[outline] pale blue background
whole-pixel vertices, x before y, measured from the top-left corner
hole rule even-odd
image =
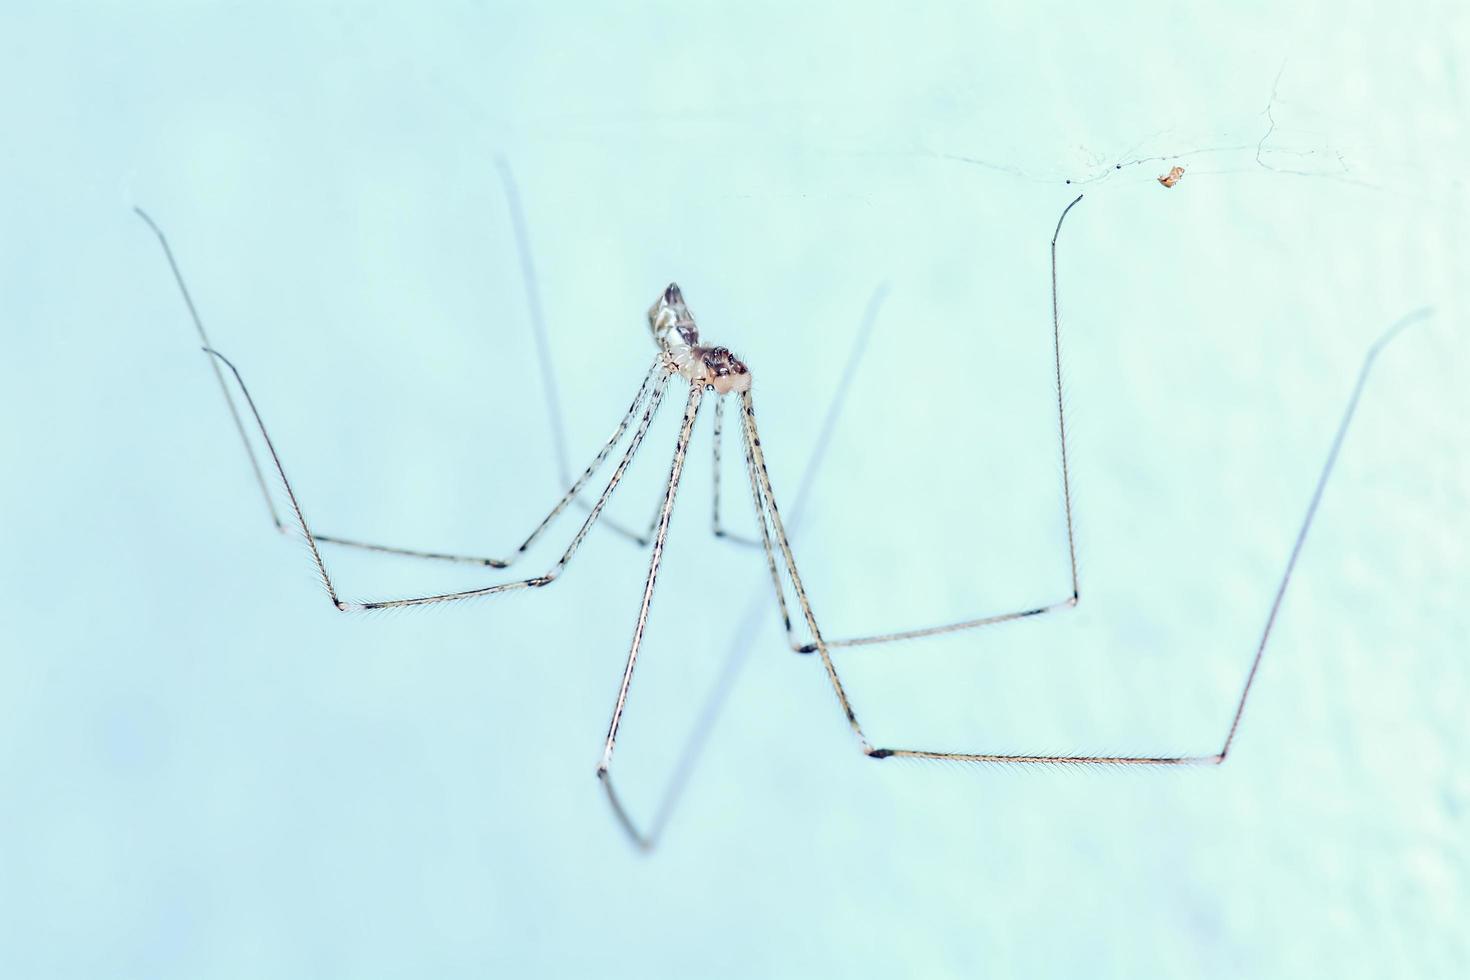
[[[8,2],[0,11],[0,396],[7,462],[0,497],[0,973],[7,977],[631,976],[1458,976],[1470,960],[1466,395],[1466,15],[1462,4],[1046,5],[711,4],[382,7],[124,4],[75,8]],[[1066,594],[1050,390],[1046,241],[1075,180],[1087,189],[1062,242],[1062,285],[1084,603],[1066,617],[839,658],[863,719],[879,742],[984,751],[1212,752],[1218,745],[1293,533],[1364,348],[1391,320],[1421,305],[1438,311],[1384,354],[1323,505],[1230,763],[1220,770],[1109,772],[874,764],[856,752],[816,662],[788,654],[766,615],[663,848],[644,858],[621,838],[592,777],[641,587],[644,555],[600,532],[553,590],[461,608],[352,620],[330,611],[299,548],[272,534],[160,254],[129,208],[143,204],[169,229],[215,337],[248,376],[320,528],[427,547],[504,551],[554,497],[554,468],[496,154],[520,176],[577,457],[608,432],[652,354],[641,313],[668,279],[678,278],[707,331],[751,363],[778,495],[792,498],[838,368],[875,286],[890,291],[796,546],[831,635],[995,611]],[[642,813],[724,659],[762,572],[758,556],[707,538],[708,443],[697,444],[619,754],[620,774]],[[332,555],[345,593],[364,598],[477,584],[471,573]],[[643,521],[665,469],[676,411],[666,411],[615,513]],[[1159,188],[1167,162],[1119,163],[1186,152],[1183,184]],[[749,527],[747,499],[732,482],[732,524]]]

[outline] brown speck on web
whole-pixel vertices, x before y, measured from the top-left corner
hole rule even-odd
[[[1157,177],[1158,182],[1166,188],[1172,188],[1181,180],[1184,174],[1184,168],[1176,165],[1172,167],[1168,174]]]

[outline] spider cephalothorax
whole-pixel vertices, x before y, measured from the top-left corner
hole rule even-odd
[[[749,371],[745,364],[725,347],[700,348],[702,363],[705,369],[705,380],[717,393],[742,392],[749,389],[751,380]]]

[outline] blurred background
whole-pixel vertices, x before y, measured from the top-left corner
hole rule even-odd
[[[1194,11],[1141,3],[1092,6],[673,4],[408,5],[7,4],[1,16],[0,386],[7,464],[0,500],[0,972],[12,977],[511,976],[1460,976],[1470,959],[1466,503],[1466,14],[1458,3],[1308,3]],[[861,718],[878,744],[964,751],[1208,754],[1218,750],[1303,512],[1366,348],[1401,315],[1434,308],[1380,357],[1304,550],[1230,759],[1221,769],[1105,771],[876,763],[858,753],[818,662],[786,651],[759,552],[710,538],[710,419],[698,426],[616,762],[620,785],[646,820],[717,685],[728,694],[658,850],[638,854],[618,830],[594,774],[640,597],[648,553],[599,528],[554,588],[449,608],[350,618],[331,610],[301,545],[274,533],[158,245],[131,209],[144,206],[168,233],[214,341],[245,372],[312,522],[325,533],[494,556],[512,548],[558,496],[557,460],[499,156],[516,175],[575,467],[611,432],[653,356],[643,313],[670,279],[679,282],[706,335],[748,361],[777,497],[794,501],[834,390],[847,400],[794,532],[797,557],[825,633],[840,637],[1005,611],[1070,594],[1051,362],[1049,240],[1063,206],[1083,191],[1059,242],[1059,289],[1082,604],[1066,614],[967,634],[835,655]],[[466,569],[327,551],[343,594],[367,600],[476,586],[495,578]],[[666,476],[684,390],[675,386],[610,514],[642,525]],[[755,527],[733,438],[724,459],[727,523]],[[572,519],[526,565],[538,573],[576,529]],[[870,309],[872,338],[855,373],[842,368]]]

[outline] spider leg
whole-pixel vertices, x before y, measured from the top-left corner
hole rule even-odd
[[[641,445],[665,392],[669,376],[660,359],[641,386],[632,409],[594,461],[509,559],[494,559],[498,567],[505,567],[528,548],[566,507],[572,498],[591,477],[626,431],[629,422],[652,384],[642,419],[603,492],[567,548],[553,566],[540,576],[452,593],[354,603],[341,600],[320,553],[317,536],[312,532],[261,415],[237,368],[217,350],[205,349],[230,370],[256,423],[270,458],[283,485],[298,527],[307,542],[314,563],[332,604],[342,612],[434,604],[499,594],[520,589],[546,586],[554,581],[570,561],[616,488]]]
[[[562,472],[567,472],[564,434],[555,398],[554,381],[547,359],[545,331],[525,233],[524,221],[514,187],[506,170],[506,189],[517,239],[526,273],[534,327],[552,411],[553,438]],[[275,506],[264,475],[264,471],[248,436],[244,422],[218,361],[207,358],[217,381],[274,527],[279,532],[288,533],[293,529],[291,523],[282,519]],[[319,533],[314,535],[317,544],[326,544],[397,556],[500,568],[507,567],[508,562],[501,559],[407,548],[361,541],[350,537]],[[156,236],[166,259],[178,290],[205,350],[212,351],[212,344],[168,239],[158,224],[143,209],[134,207],[134,211]],[[571,486],[571,480],[563,479],[563,486]]]
[[[354,541],[318,533],[314,535],[317,542],[349,546],[370,551],[404,556],[445,560],[497,568],[509,568],[539,538],[542,533],[566,508],[576,494],[582,491],[595,473],[601,468],[611,451],[621,440],[647,398],[662,365],[657,359],[637,391],[632,403],[612,434],[599,450],[592,460],[550,512],[513,553],[503,558],[474,558],[411,550]]]
[[[720,518],[721,484],[721,448],[723,440],[723,413],[724,395],[715,397],[713,413],[713,470],[712,491],[713,495],[712,532],[714,536],[737,544],[759,547],[760,541],[723,529]],[[626,538],[639,547],[645,547],[653,540],[661,513],[661,501],[643,531],[636,531],[610,517],[604,517],[603,526]],[[577,502],[585,507],[580,498]]]
[[[613,786],[610,774],[603,777],[605,790],[619,824],[640,849],[651,850],[656,844],[679,802],[717,719],[752,647],[758,616],[766,600],[763,587],[750,596],[717,678],[709,687],[694,725],[683,740],[677,761],[645,831],[639,829]],[[870,297],[864,316],[854,336],[843,372],[827,407],[819,433],[809,454],[793,511],[793,526],[798,522],[810,499],[815,480],[851,387],[850,383],[862,359],[887,292],[886,286],[879,286]]]
[[[602,523],[603,527],[632,542],[638,547],[645,547],[651,543],[655,534],[661,511],[661,499],[659,505],[655,506],[653,513],[647,525],[643,531],[635,530],[609,516],[604,516]],[[588,502],[579,497],[573,502],[584,511],[591,507]]]
[[[521,266],[523,283],[551,429],[560,487],[566,488],[572,485],[564,421],[561,409],[555,362],[549,346],[549,334],[525,216],[516,182],[508,161],[504,156],[496,156],[496,162],[508,208]],[[657,507],[647,529],[640,532],[608,515],[600,519],[603,527],[641,547],[647,546],[652,539],[658,520],[659,510]],[[579,496],[574,496],[573,503],[585,512],[593,506]]]
[[[798,604],[811,636],[814,650],[819,656],[851,729],[865,752],[871,753],[872,747],[860,726],[854,710],[837,673],[826,643],[820,631],[791,551],[790,542],[776,504],[764,458],[760,437],[756,428],[752,397],[747,390],[741,397],[741,405],[747,464],[753,500],[770,571],[773,577],[789,632],[790,623],[775,555],[771,543],[774,537]]]
[[[246,432],[244,424],[219,365],[213,358],[207,358],[248,458],[254,478],[258,486],[274,527],[278,531],[284,531],[285,527],[276,510],[260,466]],[[134,207],[134,212],[151,229],[158,240],[202,345],[207,349],[211,344],[205,328],[165,234],[149,215],[140,208]]]
[[[714,536],[742,545],[760,547],[760,541],[735,532],[727,531],[722,525],[720,515],[722,472],[723,410],[725,395],[715,400],[712,441],[713,448],[712,463],[713,471],[711,529]]]
[[[1060,447],[1062,482],[1070,575],[1070,594],[1052,601],[1023,608],[938,625],[906,629],[865,636],[823,640],[827,648],[874,645],[951,633],[1021,619],[1044,615],[1075,607],[1079,601],[1079,584],[1064,405],[1057,277],[1057,244],[1063,224],[1073,207],[1083,199],[1079,194],[1063,210],[1056,225],[1050,245],[1053,342],[1058,434]],[[817,650],[814,639],[800,641],[788,624],[788,642],[797,653],[811,653]]]
[[[620,724],[624,713],[643,636],[647,623],[672,511],[693,427],[703,394],[703,387],[696,383],[690,385],[690,392],[677,442],[661,507],[647,577],[625,669],[611,719],[602,757],[597,768],[598,777],[603,783],[614,811],[626,832],[643,848],[651,846],[652,838],[640,835],[613,788],[610,770]]]
[[[850,700],[843,687],[804,590],[779,513],[764,460],[749,392],[743,396],[746,442],[753,478],[758,480],[757,502],[763,529],[767,518],[817,652],[845,715],[864,753],[874,758],[909,758],[980,763],[1091,765],[1107,766],[1140,765],[1148,766],[1217,765],[1225,761],[1236,736],[1268,642],[1296,564],[1375,361],[1382,350],[1409,325],[1428,314],[1423,309],[1401,319],[1378,338],[1366,354],[1319,475],[1272,602],[1221,748],[1214,753],[1154,755],[1063,755],[992,753],[971,753],[875,747],[862,730]]]

